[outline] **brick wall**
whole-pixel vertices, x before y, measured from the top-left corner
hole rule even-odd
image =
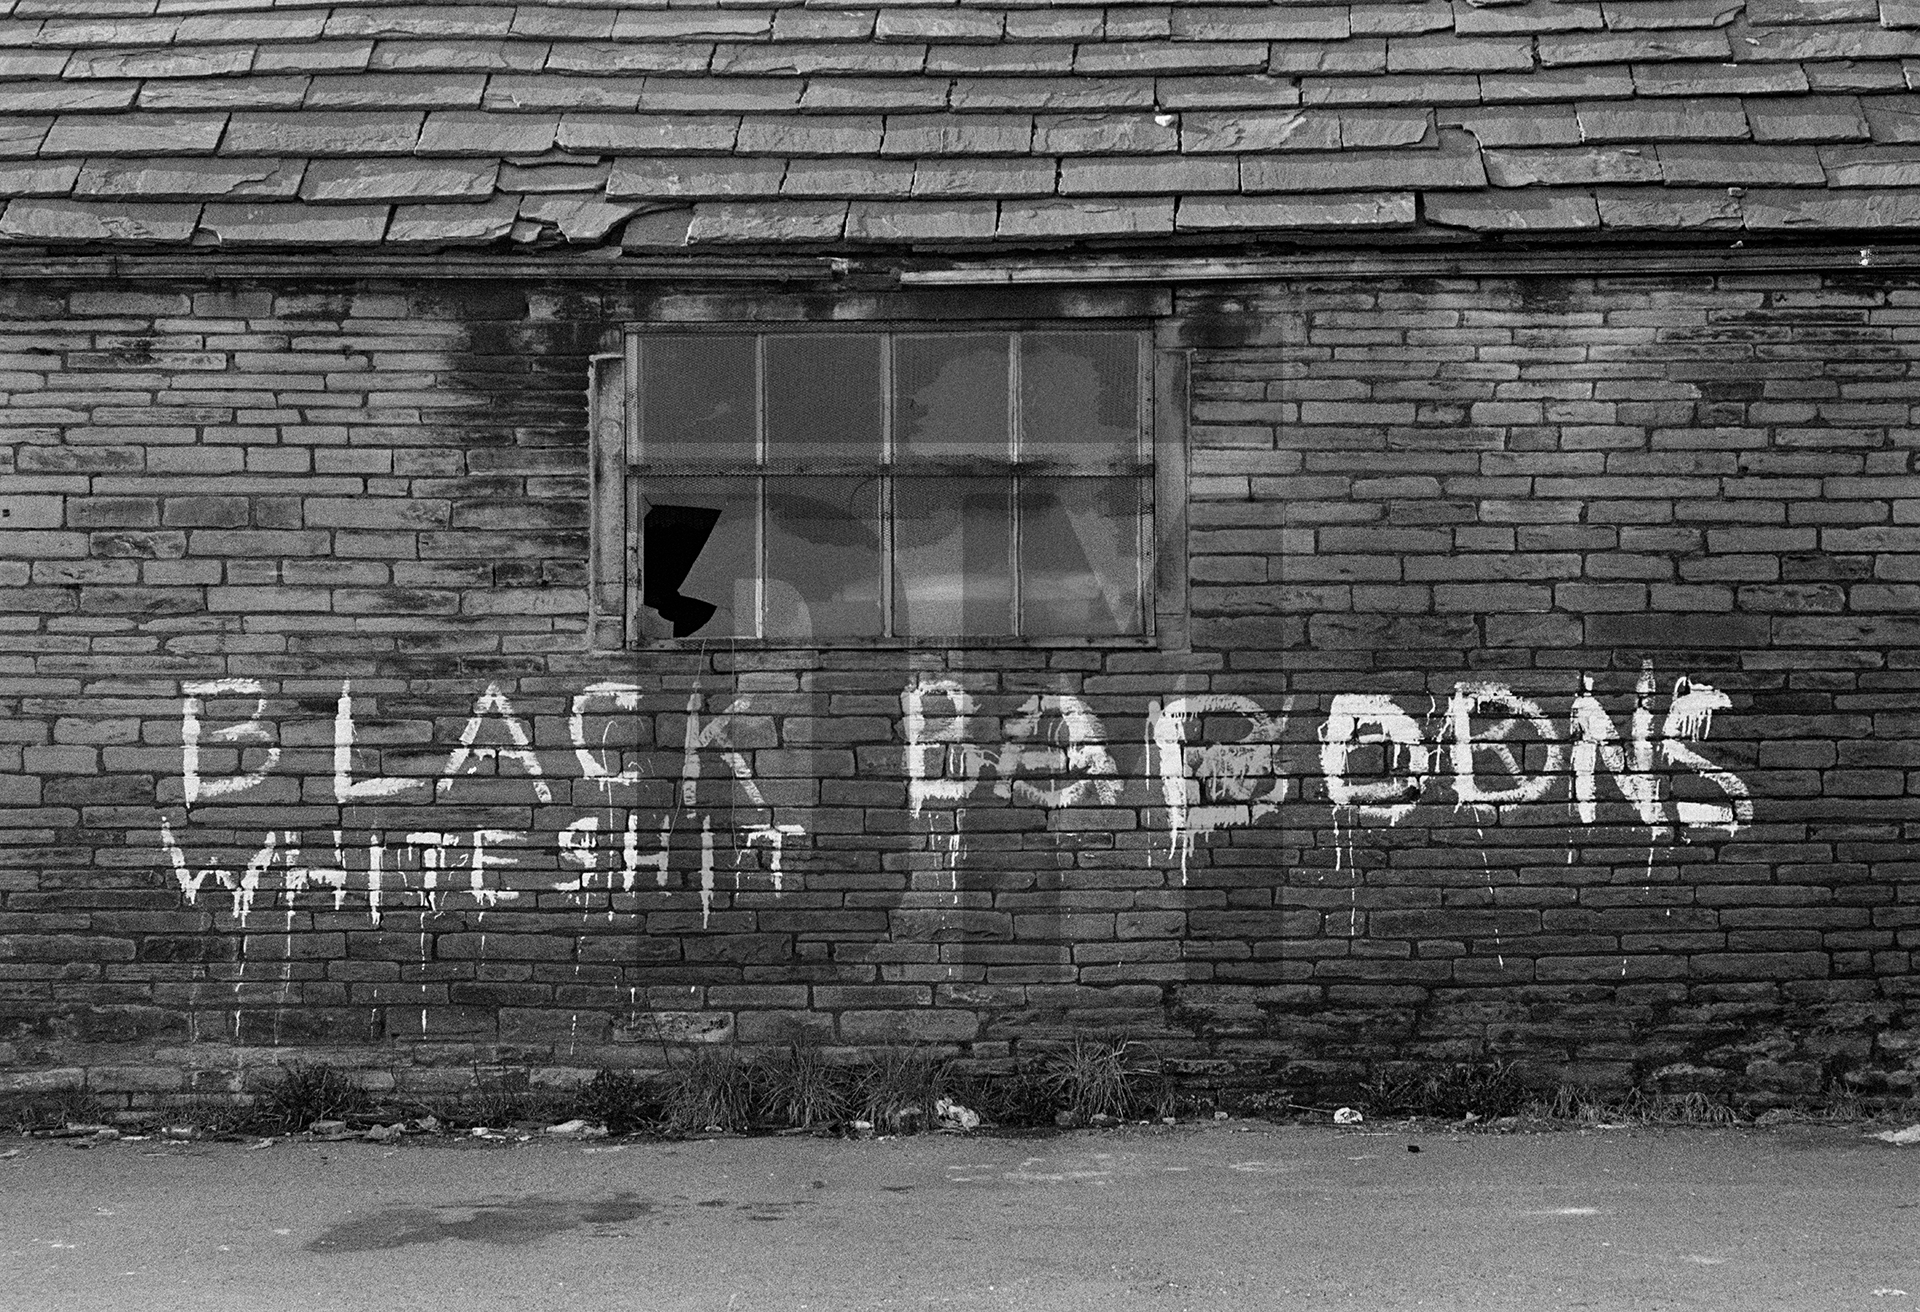
[[[1920,653],[1920,480],[1914,473],[1920,278],[1870,273],[1319,280],[1176,291],[1162,342],[1191,349],[1190,652],[588,651],[587,359],[658,294],[592,285],[10,283],[0,307],[0,1085],[71,1081],[143,1097],[223,1088],[292,1055],[387,1071],[416,1089],[466,1082],[477,1063],[574,1072],[660,1064],[664,1044],[775,1041],[805,1025],[838,1046],[926,1040],[1001,1062],[1081,1028],[1127,1029],[1209,1078],[1231,1068],[1305,1087],[1351,1079],[1376,1060],[1510,1056],[1542,1078],[1791,1093],[1843,1074],[1873,1088],[1912,1085],[1909,742]]]

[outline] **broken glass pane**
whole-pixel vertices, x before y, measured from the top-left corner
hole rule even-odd
[[[1009,336],[1003,333],[934,336],[902,336],[897,339],[895,357],[895,439],[897,460],[939,460],[969,457],[1004,459],[1010,455],[1008,420],[1008,386]]]
[[[1138,522],[1141,503],[1139,482],[1133,478],[1022,478],[1020,492],[1020,549],[1022,633],[1039,636],[1102,636],[1143,633]]]
[[[881,634],[879,479],[875,477],[768,478],[767,484],[767,563],[765,636],[831,638]]]
[[[671,625],[673,637],[756,637],[758,557],[757,479],[747,478],[663,478],[647,480],[642,489],[642,603]]]
[[[916,637],[1007,635],[1013,633],[1010,534],[1011,487],[1007,478],[923,478],[896,478],[894,486],[895,522],[895,630],[898,635]]]
[[[753,337],[717,336],[648,336],[641,340],[641,440],[644,460],[733,465],[753,463],[756,457],[756,351]]]
[[[1021,338],[1021,420],[1020,459],[1065,462],[1081,467],[1138,460],[1140,343],[1137,334],[1108,332],[1026,333]]]
[[[767,401],[767,460],[772,461],[834,461],[844,463],[878,463],[881,458],[882,397],[881,386],[881,354],[883,338],[876,334],[822,334],[766,337]]]

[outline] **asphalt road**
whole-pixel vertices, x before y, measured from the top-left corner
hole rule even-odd
[[[57,1140],[1,1140],[0,1205],[0,1307],[10,1312],[212,1309],[260,1312],[540,1309],[1153,1309],[1738,1309],[1742,1312],[1920,1308],[1920,1149],[1876,1142],[1851,1129],[1621,1130],[1495,1135],[1233,1123],[1078,1132],[1041,1141],[943,1136],[867,1141],[772,1138],[654,1143],[276,1143],[271,1147],[127,1140],[80,1152]]]

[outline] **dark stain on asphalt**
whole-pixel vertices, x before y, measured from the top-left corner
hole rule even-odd
[[[654,1204],[624,1191],[604,1200],[586,1202],[530,1198],[505,1202],[393,1208],[349,1218],[330,1227],[306,1246],[309,1251],[339,1253],[378,1251],[457,1240],[508,1246],[528,1244],[575,1228],[619,1224],[651,1213]]]

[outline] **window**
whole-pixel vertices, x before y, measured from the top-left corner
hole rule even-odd
[[[634,331],[595,382],[600,434],[595,513],[622,525],[620,535],[598,534],[603,601],[619,601],[626,641],[741,640],[778,644],[1145,641],[1155,630],[1154,354],[1143,328],[1108,324],[658,326]]]

